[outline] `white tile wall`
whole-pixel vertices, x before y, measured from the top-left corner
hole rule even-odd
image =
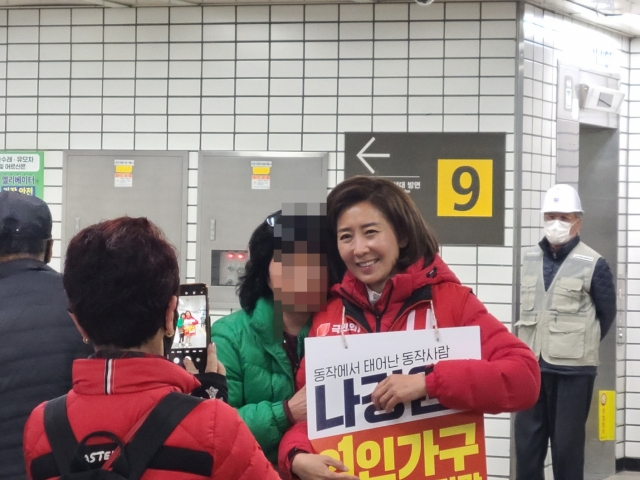
[[[443,257],[498,318],[510,326],[512,302],[512,260],[514,93],[516,70],[516,3],[446,2],[424,8],[414,4],[224,6],[89,10],[79,9],[5,11],[8,27],[0,36],[0,120],[6,126],[0,134],[0,148],[45,149],[47,169],[46,199],[51,202],[58,233],[61,219],[61,148],[113,149],[262,150],[329,151],[331,155],[329,188],[344,177],[344,131],[507,131],[506,248],[442,247]],[[545,50],[544,40],[528,42],[525,91],[527,149],[523,158],[527,189],[523,194],[523,239],[526,246],[539,236],[538,217],[533,214],[539,204],[541,191],[551,184],[553,173],[554,124],[553,119],[553,49]],[[489,472],[492,478],[507,478],[509,422],[505,416],[488,418]],[[197,158],[190,154],[188,241],[189,254],[186,276],[194,280],[195,204],[197,184]],[[628,156],[640,166],[640,150]]]
[[[640,440],[632,429],[632,425],[639,425],[638,418],[640,411],[640,381],[640,362],[637,362],[640,346],[640,281],[640,254],[638,234],[640,230],[639,214],[640,206],[635,199],[638,195],[638,175],[640,163],[640,145],[637,140],[640,136],[640,108],[640,39],[631,39],[629,46],[628,103],[629,120],[628,125],[628,148],[626,156],[621,155],[621,175],[628,182],[625,190],[627,198],[621,193],[620,205],[622,213],[627,214],[626,225],[628,229],[626,241],[626,269],[628,282],[627,287],[627,316],[626,387],[624,418],[625,434],[624,451],[626,457],[640,458]]]
[[[62,9],[9,11],[7,36],[0,43],[8,61],[1,64],[7,78],[2,83],[5,133],[0,139],[5,148],[73,148],[330,150],[336,154],[344,131],[364,130],[411,131],[513,131],[512,99],[514,79],[515,31],[515,4],[488,5],[466,3],[430,6],[429,10],[407,4],[245,7],[166,8],[92,11]],[[464,276],[477,289],[479,276],[473,261],[463,262]],[[476,258],[476,248],[452,248],[458,264],[463,257]],[[343,156],[332,168],[330,186],[342,178]],[[497,295],[507,305],[511,296]],[[482,103],[479,93],[492,96]]]

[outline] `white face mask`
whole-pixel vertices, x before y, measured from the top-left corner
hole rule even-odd
[[[551,245],[561,245],[566,243],[571,240],[572,236],[570,233],[571,228],[573,225],[572,223],[559,220],[553,220],[549,221],[545,221],[545,228],[544,226],[545,236]]]

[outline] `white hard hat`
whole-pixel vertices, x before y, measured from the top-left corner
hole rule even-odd
[[[542,213],[556,212],[565,213],[583,212],[580,199],[578,193],[572,186],[565,184],[557,184],[550,188],[546,193],[543,204]]]

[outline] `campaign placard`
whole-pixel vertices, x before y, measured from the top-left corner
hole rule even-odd
[[[426,365],[454,359],[481,359],[479,327],[458,327],[435,330],[424,330],[355,335],[306,338],[305,345],[308,424],[308,434],[316,452],[338,459],[363,480],[437,479],[478,480],[486,478],[486,461],[483,414],[447,409],[435,399],[420,399],[397,405],[391,413],[376,410],[372,403],[371,394],[378,383],[391,374],[410,374],[422,372]]]

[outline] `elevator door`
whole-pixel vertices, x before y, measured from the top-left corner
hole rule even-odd
[[[185,277],[186,265],[187,182],[188,152],[116,151],[97,151],[69,151],[64,154],[63,175],[62,257],[71,238],[82,228],[100,221],[126,215],[133,217],[146,216],[162,229],[168,239],[177,248],[182,281]]]
[[[579,146],[579,192],[584,212],[581,234],[582,240],[606,259],[611,269],[614,280],[617,276],[618,250],[618,206],[619,130],[580,125]],[[598,369],[587,427],[587,435],[585,455],[585,480],[600,480],[615,474],[615,441],[599,441],[598,415],[599,409],[599,390],[616,390],[616,321],[600,345],[600,364]]]

